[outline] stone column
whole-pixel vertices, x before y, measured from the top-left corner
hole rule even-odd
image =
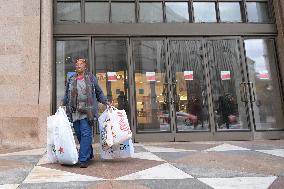
[[[282,0],[273,0],[273,3],[275,16],[277,28],[278,33],[277,38],[277,49],[279,61],[279,65],[282,78],[282,84],[284,84],[284,46],[284,1]]]
[[[40,48],[41,52],[40,55],[40,67],[39,65],[40,73],[39,84],[40,88],[39,93],[39,110],[38,110],[39,138],[40,145],[45,146],[46,142],[46,133],[47,127],[46,118],[51,115],[52,109],[52,79],[53,75],[52,71],[53,49],[53,15],[52,2],[54,1],[48,0],[41,0],[41,39]]]
[[[30,147],[37,146],[39,133],[38,125],[39,77],[39,62],[40,16],[40,0],[2,0],[0,4],[0,90],[0,146]]]

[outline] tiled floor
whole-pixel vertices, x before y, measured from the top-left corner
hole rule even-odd
[[[159,143],[151,143],[135,144],[135,153],[132,159],[110,160],[106,161],[100,160],[98,154],[94,158],[89,167],[85,169],[81,169],[77,166],[64,166],[57,164],[48,164],[46,156],[45,149],[34,149],[14,150],[10,149],[0,150],[0,189],[29,188],[44,188],[48,189],[65,188],[85,188],[90,189],[97,188],[108,189],[112,188],[119,189],[129,189],[133,188],[140,189],[165,189],[169,188],[184,189],[194,188],[207,189],[211,188],[220,189],[284,189],[284,140],[276,141],[203,142]],[[98,149],[97,143],[93,149]]]

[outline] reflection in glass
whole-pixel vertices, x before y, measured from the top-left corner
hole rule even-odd
[[[173,77],[173,83],[177,83],[174,85],[175,99],[175,103],[177,126],[177,131],[205,130],[209,131],[209,119],[207,99],[207,90],[205,80],[205,75],[203,62],[202,41],[170,41],[170,48],[172,67],[171,69],[174,74]]]
[[[139,10],[140,14],[139,22],[152,23],[163,22],[163,16],[162,3],[151,3],[141,2],[139,3],[140,11]]]
[[[217,22],[216,15],[216,4],[213,2],[194,2],[193,4],[194,10],[194,14],[195,22]]]
[[[255,2],[248,2],[246,3],[247,7],[248,21],[251,22],[259,22],[266,23],[270,22],[270,19],[268,11],[268,7],[267,3]]]
[[[167,22],[187,22],[189,21],[188,4],[189,3],[183,2],[167,2],[165,3],[166,9],[166,16]]]
[[[240,3],[236,2],[220,2],[219,4],[220,16],[221,22],[242,22],[241,15]]]
[[[59,23],[65,22],[72,23],[80,23],[81,21],[81,14],[80,3],[78,2],[58,2],[57,5],[56,22]]]
[[[253,84],[252,89],[255,96],[255,103],[253,103],[254,118],[257,130],[282,129],[284,128],[283,121],[279,120],[283,115],[283,111],[282,106],[279,85],[277,81],[272,77],[277,75],[276,61],[275,56],[274,41],[270,39],[252,39],[248,40],[245,40],[245,47],[247,59],[248,69],[250,80]]]
[[[209,53],[209,64],[212,78],[211,79],[212,86],[213,106],[216,126],[218,130],[228,129],[232,130],[249,129],[247,121],[248,115],[245,113],[248,112],[248,103],[242,99],[243,95],[240,90],[244,79],[241,69],[242,69],[241,64],[237,40],[213,40],[207,42]]]
[[[60,104],[60,103],[64,96],[65,89],[65,85],[67,80],[71,75],[75,74],[75,61],[79,58],[84,58],[89,59],[88,46],[88,41],[79,40],[73,41],[56,41],[56,100],[57,108]]]
[[[137,130],[139,132],[155,132],[170,131],[170,118],[169,114],[168,91],[166,83],[165,62],[165,47],[163,41],[146,41],[134,40],[133,43],[133,56],[135,68],[135,73],[136,100]]]
[[[125,3],[117,3],[113,2],[112,1],[111,6],[112,22],[115,23],[131,23],[135,22],[135,3],[129,3],[131,2]]]
[[[98,82],[109,101],[111,101],[116,108],[125,110],[129,117],[128,91],[127,70],[127,44],[125,40],[117,40],[107,41],[95,40],[95,61],[96,75]],[[99,104],[99,112],[102,113],[105,107],[104,105]]]
[[[86,2],[85,5],[85,19],[86,23],[108,23],[109,21],[109,3],[107,2]]]

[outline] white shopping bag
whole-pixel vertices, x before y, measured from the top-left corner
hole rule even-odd
[[[77,163],[78,159],[78,154],[73,134],[71,127],[71,123],[69,121],[64,109],[61,106],[56,113],[57,118],[57,122],[53,130],[54,132],[54,140],[55,152],[57,159],[60,164],[67,164],[72,165]]]
[[[48,163],[56,163],[58,161],[56,155],[55,151],[56,153],[54,142],[54,130],[55,126],[58,122],[58,116],[56,115],[52,115],[47,118],[47,153]]]
[[[134,148],[133,144],[132,139],[130,139],[125,141],[123,142],[125,143],[119,144],[113,145],[113,146],[109,148],[104,148],[101,143],[100,146],[100,155],[101,159],[113,159],[124,158],[128,158],[133,157],[134,153]]]
[[[113,138],[113,144],[122,144],[123,142],[132,138],[132,132],[130,128],[127,116],[125,110],[119,110],[116,108],[112,106],[113,107],[108,108],[108,113],[111,125],[111,127]]]
[[[98,119],[99,123],[100,135],[101,140],[101,144],[103,147],[104,148],[108,148],[112,146],[113,144],[113,138],[111,128],[111,123],[108,112],[108,109],[106,109],[101,115]]]

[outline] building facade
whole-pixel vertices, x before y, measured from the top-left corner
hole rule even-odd
[[[1,91],[0,106],[0,144],[14,146],[43,146],[46,140],[46,117],[55,112],[63,96],[66,81],[74,72],[74,61],[79,58],[86,58],[89,63],[89,69],[97,78],[104,92],[117,108],[126,110],[136,142],[149,141],[238,140],[273,139],[284,138],[283,92],[284,54],[283,20],[284,2],[280,0],[173,0],[169,1],[153,0],[99,1],[75,0],[69,1],[11,0],[2,2],[0,6],[1,43],[0,52],[1,71],[0,84]],[[104,111],[104,107],[99,105],[100,112]],[[97,140],[99,131],[94,131]]]

